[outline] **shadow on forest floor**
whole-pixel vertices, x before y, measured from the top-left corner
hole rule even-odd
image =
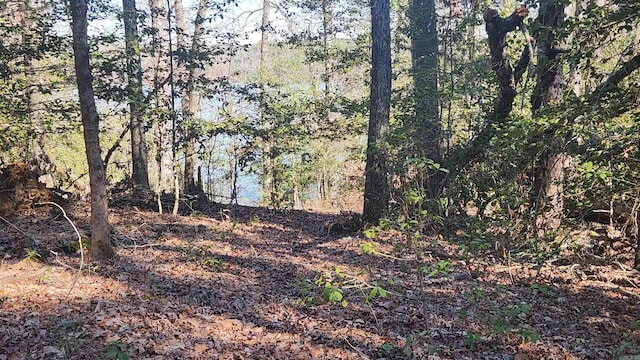
[[[21,247],[33,241],[41,252],[60,248],[61,241],[73,242],[75,234],[68,223],[47,217],[15,219],[11,225],[0,224],[0,250],[6,253],[0,269],[0,359],[107,359],[126,354],[133,359],[560,359],[592,359],[627,358],[640,352],[640,290],[632,285],[638,276],[612,267],[575,264],[544,267],[531,285],[537,272],[531,264],[509,264],[477,258],[472,261],[460,260],[458,247],[432,237],[423,251],[427,260],[420,265],[402,244],[402,239],[391,234],[378,241],[377,250],[387,256],[364,254],[360,244],[370,241],[355,234],[332,234],[327,227],[345,217],[301,211],[272,211],[259,208],[210,206],[186,216],[174,216],[123,208],[111,210],[117,259],[104,263],[87,263],[78,278],[79,255],[60,251],[43,259],[26,260]],[[88,229],[86,210],[77,208],[74,219],[81,229]],[[419,278],[417,268],[429,269]]]

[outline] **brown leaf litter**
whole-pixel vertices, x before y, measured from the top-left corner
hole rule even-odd
[[[25,260],[23,234],[7,224],[0,224],[0,250],[4,251],[0,272],[0,359],[107,359],[126,354],[132,359],[586,359],[632,358],[640,353],[639,275],[623,266],[576,264],[565,266],[546,265],[539,271],[530,264],[462,258],[459,247],[432,238],[423,250],[427,261],[420,265],[406,248],[396,249],[402,240],[394,235],[378,240],[377,251],[388,256],[364,253],[361,244],[371,242],[356,233],[346,237],[328,232],[325,223],[340,221],[335,216],[308,212],[278,212],[261,209],[245,209],[235,214],[221,211],[214,216],[173,216],[128,209],[114,209],[111,218],[118,258],[108,263],[87,263],[78,279],[79,257],[73,247],[75,234],[63,220],[49,218],[12,220],[13,224],[34,239],[44,258],[32,254]],[[346,301],[327,302],[321,297],[335,284]],[[88,233],[87,216],[77,209],[74,220],[86,237]],[[385,290],[386,296],[368,296],[376,285]],[[450,263],[443,272],[431,272],[445,261]],[[418,268],[427,269],[418,277]]]

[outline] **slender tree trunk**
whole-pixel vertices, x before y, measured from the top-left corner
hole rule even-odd
[[[418,156],[433,160],[436,163],[442,163],[442,158],[440,146],[441,142],[441,127],[439,113],[438,88],[438,42],[436,9],[434,0],[412,0],[410,20],[411,20],[411,49],[415,104],[415,114],[416,128],[414,140],[418,151]],[[425,179],[423,185],[425,193],[429,199],[438,199],[442,194],[444,179],[444,173],[434,169],[426,169]]]
[[[263,201],[268,205],[275,206],[276,202],[275,161],[273,154],[274,143],[271,130],[271,124],[266,115],[266,86],[269,56],[268,52],[269,44],[270,11],[271,5],[270,0],[263,0],[261,26],[260,61],[260,77],[259,81],[260,93],[260,115],[263,126],[267,134],[265,138],[262,153],[263,187]]]
[[[135,0],[123,0],[123,19],[125,31],[125,40],[127,59],[127,68],[129,93],[130,119],[130,129],[132,156],[132,178],[134,187],[136,191],[149,189],[149,182],[146,145],[145,136],[145,127],[143,113],[142,70],[137,25],[137,13]]]
[[[236,137],[232,141],[231,153],[230,176],[230,204],[238,204],[237,197],[238,199],[238,178],[239,174],[238,147]]]
[[[154,62],[152,69],[152,85],[156,94],[155,125],[156,141],[155,145],[158,183],[157,188],[159,197],[162,193],[171,193],[174,189],[174,167],[172,114],[171,113],[171,91],[167,80],[170,76],[169,39],[168,10],[166,0],[148,0],[150,9],[153,34],[152,43]]]
[[[90,252],[91,257],[97,259],[111,258],[115,256],[109,237],[110,229],[108,219],[108,202],[106,190],[106,181],[104,164],[102,159],[99,138],[99,118],[95,103],[92,81],[92,76],[89,61],[89,52],[87,30],[87,2],[83,0],[69,0],[72,18],[73,47],[76,78],[81,110],[85,144],[89,171],[91,194],[91,228],[92,234]]]
[[[188,75],[186,101],[183,117],[186,131],[185,160],[184,188],[186,193],[199,193],[201,190],[197,188],[194,177],[195,175],[195,147],[196,137],[194,123],[200,111],[200,96],[197,87],[197,79],[201,76],[202,72],[201,68],[194,63],[194,58],[200,50],[200,46],[201,38],[204,32],[204,25],[207,9],[207,0],[200,0],[196,17],[191,49],[190,59],[191,63],[189,67]]]
[[[333,37],[333,17],[332,0],[322,0],[323,30],[323,47],[324,57],[323,62],[324,68],[323,70],[322,81],[324,85],[324,106],[322,106],[321,119],[326,125],[329,121],[329,104],[331,92],[331,73],[329,57],[329,39]]]
[[[389,0],[371,0],[372,44],[372,57],[370,115],[368,134],[366,167],[365,172],[365,183],[363,221],[369,224],[377,224],[387,211],[389,200],[387,153],[386,137],[388,132],[390,111],[391,85],[390,17],[390,5]]]
[[[180,184],[178,175],[179,171],[179,166],[177,158],[177,150],[178,146],[177,139],[177,116],[175,104],[175,98],[176,94],[175,89],[175,81],[174,72],[175,68],[174,59],[174,52],[172,38],[171,10],[169,0],[167,0],[167,10],[166,15],[168,46],[169,68],[169,77],[168,81],[169,87],[170,112],[171,136],[171,151],[173,162],[172,161],[173,179],[174,203],[172,213],[174,216],[178,214],[180,197]]]

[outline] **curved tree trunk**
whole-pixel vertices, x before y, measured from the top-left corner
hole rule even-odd
[[[505,50],[507,44],[506,35],[510,32],[516,31],[522,24],[524,19],[527,15],[528,11],[525,5],[518,5],[512,14],[506,18],[500,17],[497,10],[490,8],[485,11],[484,17],[489,46],[492,70],[496,75],[499,87],[499,92],[492,112],[487,119],[487,123],[481,131],[477,134],[464,151],[454,157],[451,161],[455,166],[463,166],[477,159],[482,153],[494,134],[494,124],[499,124],[505,121],[511,112],[516,94],[516,86],[530,61],[530,52],[528,46],[524,46],[520,59],[514,69],[508,61]]]
[[[109,237],[108,207],[107,200],[105,170],[101,154],[99,138],[99,118],[96,107],[92,83],[92,76],[89,61],[89,52],[87,32],[87,2],[83,0],[70,0],[70,4],[72,19],[73,47],[76,78],[81,110],[85,144],[89,171],[91,194],[91,236],[90,257],[98,259],[110,258],[115,256]]]

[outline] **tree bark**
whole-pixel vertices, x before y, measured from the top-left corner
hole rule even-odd
[[[376,225],[388,210],[389,196],[387,154],[387,147],[386,140],[389,124],[391,89],[391,60],[390,37],[390,5],[389,0],[370,0],[371,10],[372,59],[371,82],[370,117],[369,121],[365,178],[364,203],[363,220],[367,223]]]
[[[69,0],[72,18],[72,26],[74,61],[77,85],[79,96],[89,174],[91,194],[91,227],[92,235],[89,255],[96,259],[103,259],[115,257],[115,253],[111,245],[109,234],[110,230],[108,219],[108,202],[106,190],[106,181],[104,165],[101,155],[99,136],[99,118],[96,107],[92,83],[92,76],[89,61],[89,52],[87,30],[87,0]]]
[[[135,191],[145,190],[149,190],[149,182],[145,133],[145,127],[143,113],[142,68],[141,63],[137,24],[137,12],[135,0],[123,0],[123,18],[125,33],[125,42],[127,58],[127,69],[129,93],[130,121],[129,127],[131,140],[132,162],[132,180]]]

